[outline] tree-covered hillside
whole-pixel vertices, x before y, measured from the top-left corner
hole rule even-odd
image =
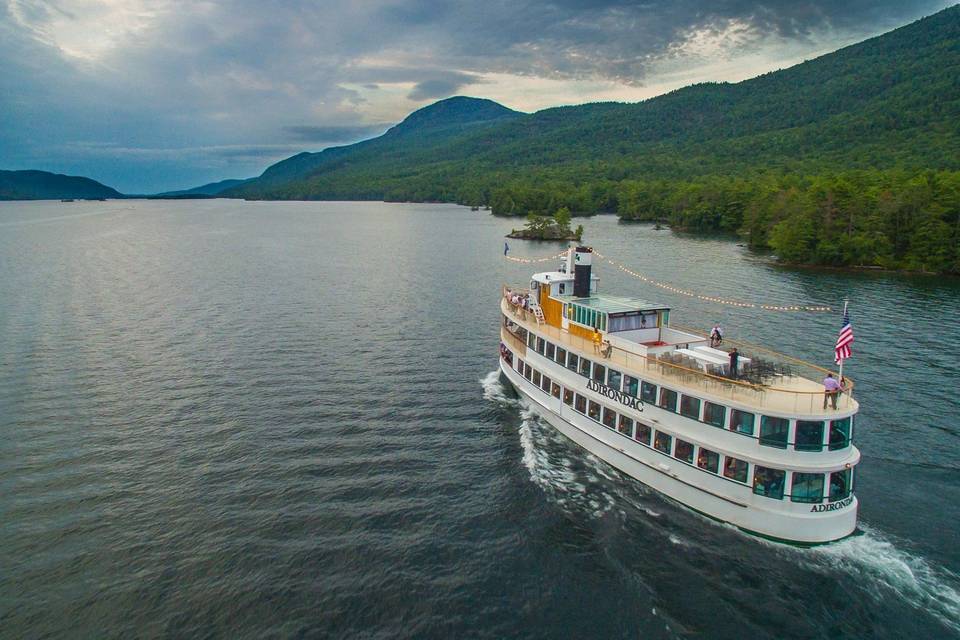
[[[735,84],[699,84],[636,104],[588,104],[482,121],[482,126],[443,127],[384,137],[311,155],[328,157],[280,181],[256,180],[231,194],[257,198],[430,200],[492,205],[495,214],[550,214],[564,206],[579,214],[610,210],[630,219],[666,219],[678,227],[742,232],[753,246],[773,248],[784,260],[839,265],[859,264],[941,271],[960,271],[960,199],[957,194],[960,165],[960,7],[954,7],[900,29],[791,68]]]
[[[122,196],[119,192],[89,178],[74,176],[69,176],[36,170],[26,170],[12,171],[0,170],[0,200],[82,199],[118,198]]]

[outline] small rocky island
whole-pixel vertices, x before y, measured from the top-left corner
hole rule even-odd
[[[580,225],[574,230],[570,229],[571,215],[567,207],[562,207],[552,216],[542,216],[531,213],[527,216],[527,222],[525,227],[521,229],[513,229],[506,237],[517,239],[557,241],[572,240],[581,241],[584,226]]]

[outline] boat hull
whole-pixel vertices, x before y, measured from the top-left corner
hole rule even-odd
[[[604,427],[564,405],[557,399],[543,393],[500,358],[501,373],[542,418],[573,442],[629,476],[692,509],[713,519],[733,525],[750,534],[785,543],[807,546],[826,543],[841,539],[853,533],[856,527],[858,505],[856,497],[851,495],[842,507],[828,512],[810,510],[811,505],[787,504],[788,510],[783,510],[784,503],[753,494],[747,487],[728,493],[722,490],[723,479],[708,478],[715,486],[706,486],[703,471],[631,440]]]

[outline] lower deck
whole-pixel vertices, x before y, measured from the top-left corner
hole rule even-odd
[[[586,383],[578,387],[569,380],[558,382],[540,374],[537,385],[525,362],[523,372],[518,372],[505,353],[500,361],[502,372],[516,389],[536,407],[544,418],[573,441],[634,478],[702,513],[759,535],[795,543],[814,544],[832,541],[849,535],[856,526],[857,502],[852,493],[852,474],[848,471],[839,475],[791,473],[787,492],[788,475],[770,476],[775,470],[709,450],[627,416],[628,410],[619,414],[597,402],[585,400],[581,412],[577,407],[580,397],[586,397]],[[825,483],[830,483],[825,496]]]

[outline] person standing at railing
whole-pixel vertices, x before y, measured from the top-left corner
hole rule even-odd
[[[729,377],[736,379],[738,374],[739,354],[737,348],[733,348],[729,353]]]
[[[840,383],[833,377],[832,373],[828,373],[826,377],[823,381],[825,392],[823,405],[823,409],[826,409],[828,404],[828,400],[832,401],[832,407],[835,411],[838,407],[838,399],[841,389]]]
[[[723,331],[718,322],[712,329],[709,336],[710,344],[712,348],[718,347],[722,343],[723,339]]]
[[[593,337],[594,351],[596,353],[600,353],[601,351],[602,337],[597,327],[594,327]]]

